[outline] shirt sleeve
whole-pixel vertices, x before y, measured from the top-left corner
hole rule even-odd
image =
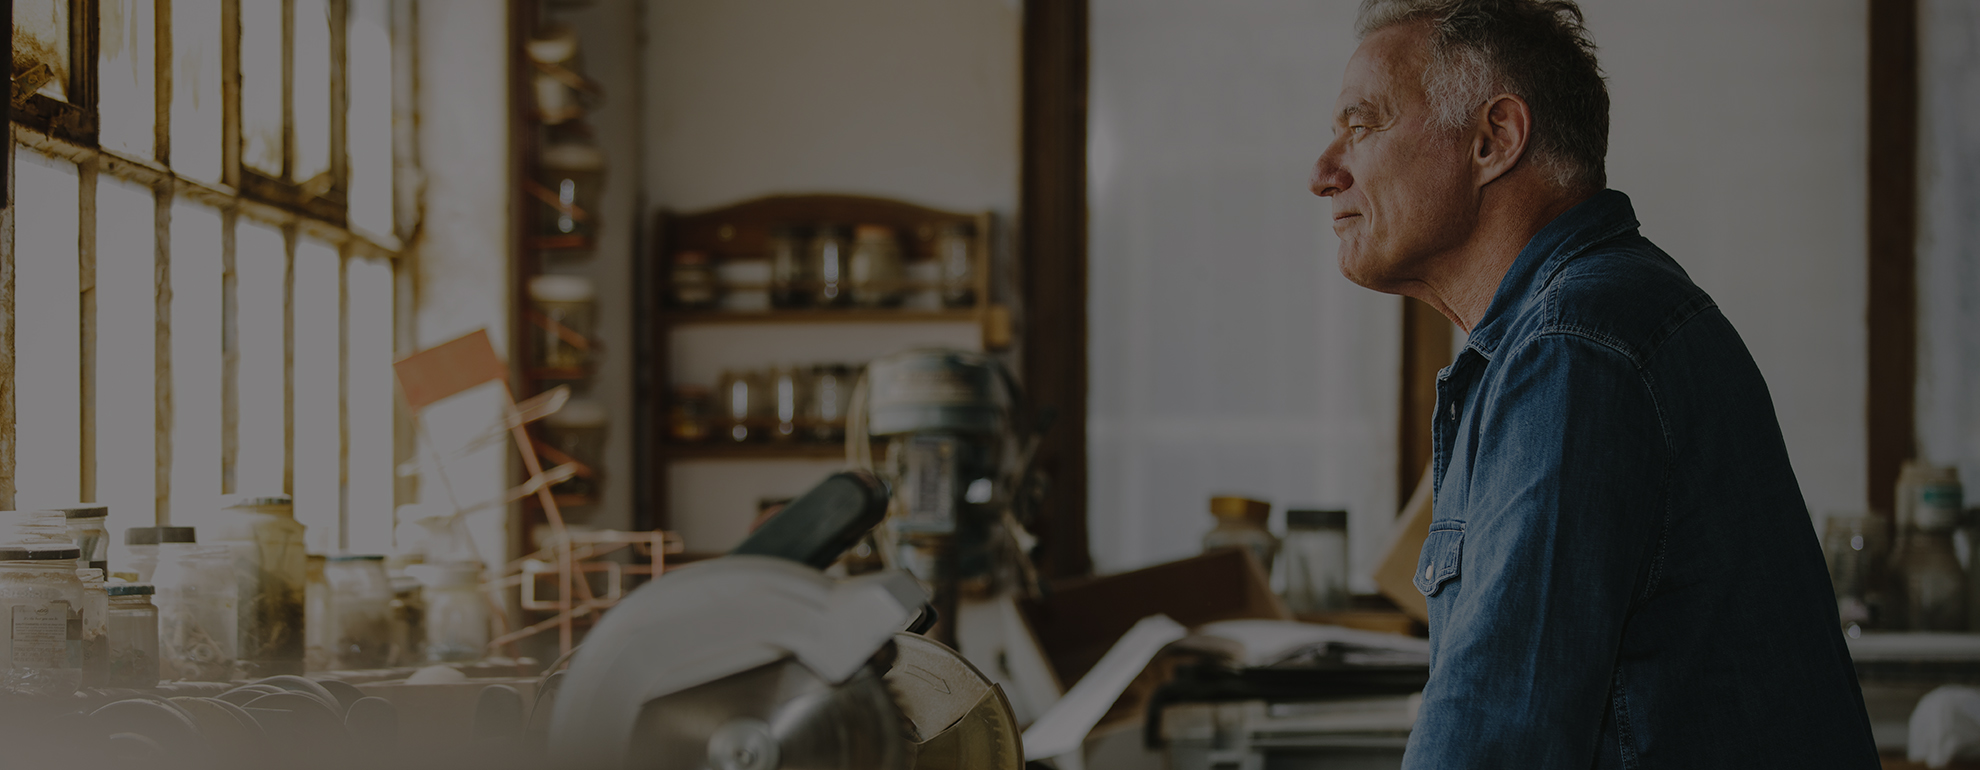
[[[1497,364],[1505,374],[1475,397],[1490,399],[1473,417],[1478,423],[1463,500],[1439,500],[1432,527],[1462,530],[1457,570],[1431,589],[1432,670],[1403,764],[1412,770],[1472,768],[1587,769],[1593,761],[1612,694],[1621,635],[1633,601],[1646,581],[1664,519],[1668,465],[1666,433],[1650,386],[1627,356],[1605,343],[1581,335],[1554,333],[1536,337]]]

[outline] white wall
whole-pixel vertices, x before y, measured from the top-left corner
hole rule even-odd
[[[1980,221],[1980,143],[1980,5],[1964,0],[1928,0],[1921,4],[1921,110],[1919,262],[1920,350],[1917,415],[1921,458],[1934,463],[1958,465],[1968,490],[1980,490],[1980,332]],[[1980,499],[1980,491],[1968,491],[1968,501]]]
[[[1368,571],[1394,509],[1399,307],[1338,278],[1326,204],[1305,191],[1306,172],[1329,136],[1326,117],[1353,49],[1353,4],[1255,0],[1206,5],[1175,0],[1094,0],[1092,65],[1091,518],[1096,565],[1109,571],[1188,554],[1209,524],[1204,500],[1224,489],[1266,496],[1281,504],[1332,503],[1349,506],[1357,574]],[[1613,96],[1610,185],[1631,195],[1648,236],[1668,251],[1725,307],[1767,376],[1803,491],[1814,513],[1861,508],[1864,499],[1866,12],[1858,0],[1773,2],[1584,0]]]
[[[476,0],[420,0],[419,11],[420,152],[425,178],[423,229],[413,246],[418,271],[414,342],[422,349],[479,329],[487,329],[498,352],[507,351],[511,292],[508,141],[507,16]],[[506,488],[512,451],[479,453],[448,465],[448,478],[458,496],[474,500],[498,497]],[[483,557],[498,564],[508,556],[504,507],[473,516],[470,525]],[[478,433],[482,426],[499,425],[502,413],[486,399],[450,405],[442,432]],[[445,488],[429,466],[423,469],[420,492],[423,503],[446,506]]]
[[[772,194],[817,192],[874,195],[950,210],[1016,213],[1019,143],[1019,10],[1007,0],[842,0],[826,3],[767,0],[652,0],[645,6],[642,75],[643,188],[650,208],[694,211]],[[860,361],[924,343],[974,346],[974,326],[949,324],[890,329],[769,327],[687,329],[675,334],[675,383],[712,384],[723,366]],[[759,499],[799,493],[842,464],[834,461],[698,462],[673,465],[668,482],[671,526],[683,534],[691,551],[723,551],[741,539]],[[816,333],[831,335],[822,347]]]

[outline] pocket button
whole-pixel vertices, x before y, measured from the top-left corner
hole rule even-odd
[[[1434,564],[1426,566],[1423,576],[1426,581],[1434,579],[1435,566]]]

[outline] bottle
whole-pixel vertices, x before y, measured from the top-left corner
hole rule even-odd
[[[769,261],[771,266],[770,295],[772,306],[779,309],[798,308],[809,303],[811,296],[808,291],[810,280],[805,251],[806,234],[800,228],[790,225],[773,225],[769,232]]]
[[[152,583],[158,561],[161,543],[193,543],[195,539],[194,528],[182,526],[158,526],[154,527],[133,527],[125,530],[126,551],[129,555],[128,570],[137,576],[136,582]]]
[[[1898,582],[1904,594],[1902,627],[1915,631],[1959,631],[1967,628],[1966,577],[1958,564],[1952,536],[1962,514],[1962,490],[1956,469],[1908,460],[1901,471],[1897,498],[1900,544],[1891,561],[1898,566]]]
[[[334,668],[332,629],[330,619],[330,589],[326,578],[327,560],[324,555],[307,555],[305,587],[305,668],[309,671],[322,671]]]
[[[161,545],[153,599],[159,613],[161,680],[229,682],[234,676],[238,639],[238,586],[234,574],[234,552],[229,546],[174,543]]]
[[[889,307],[899,303],[905,279],[901,250],[894,230],[888,226],[867,224],[855,227],[855,237],[849,262],[850,291],[852,302],[859,307],[868,308]]]
[[[1249,550],[1268,576],[1271,572],[1273,562],[1280,545],[1279,540],[1266,527],[1270,506],[1268,502],[1233,496],[1211,497],[1210,510],[1216,520],[1216,526],[1202,538],[1202,547],[1206,551],[1229,546],[1240,546]]]
[[[977,279],[977,258],[975,254],[974,226],[967,223],[955,223],[943,226],[939,232],[936,245],[937,261],[940,267],[940,289],[942,302],[950,308],[966,308],[974,304]]]
[[[233,498],[215,524],[207,527],[207,542],[228,547],[234,555],[234,573],[237,584],[236,664],[243,678],[256,679],[277,674],[304,674],[304,596],[306,573],[305,526],[295,520],[289,495],[244,495]]]
[[[155,591],[153,585],[140,583],[114,583],[107,586],[107,625],[109,644],[108,684],[112,687],[133,688],[153,688],[159,683],[159,660],[158,611],[151,601]]]
[[[109,677],[110,645],[108,622],[109,600],[103,571],[98,568],[83,568],[75,571],[85,593],[79,612],[82,672],[81,685],[87,687],[102,687],[107,685]]]
[[[1282,550],[1286,562],[1284,599],[1288,608],[1295,613],[1312,614],[1348,610],[1350,596],[1348,582],[1347,512],[1343,510],[1288,510],[1286,516],[1287,531]]]
[[[82,553],[73,544],[43,543],[30,544],[12,543],[0,545],[0,616],[9,620],[5,645],[0,645],[0,692],[28,695],[73,696],[82,680],[80,611],[84,603],[84,588],[76,573],[76,562]]]
[[[83,503],[51,509],[60,511],[64,514],[69,533],[82,553],[80,562],[83,566],[99,569],[107,576],[109,572],[107,557],[109,545],[107,522],[108,506],[90,503]]]
[[[406,571],[423,585],[425,602],[425,658],[433,662],[462,662],[482,659],[489,640],[489,621],[488,602],[480,592],[481,565],[477,563],[416,564]]]
[[[848,260],[851,247],[851,235],[846,227],[838,225],[825,225],[816,229],[807,247],[807,261],[810,265],[809,276],[813,286],[812,300],[814,305],[824,307],[844,304],[848,298],[847,290],[849,281]]]
[[[328,557],[325,574],[330,591],[328,604],[331,652],[334,666],[343,670],[380,668],[387,665],[391,652],[393,588],[384,570],[382,555],[339,555]]]

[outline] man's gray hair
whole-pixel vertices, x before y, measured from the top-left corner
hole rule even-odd
[[[1424,23],[1429,28],[1430,62],[1423,75],[1423,86],[1437,126],[1454,131],[1471,127],[1478,111],[1494,94],[1510,93],[1526,101],[1534,116],[1528,152],[1554,183],[1568,190],[1606,188],[1605,162],[1609,123],[1609,96],[1578,6],[1571,0],[1363,0],[1357,26],[1360,37],[1397,25]]]

